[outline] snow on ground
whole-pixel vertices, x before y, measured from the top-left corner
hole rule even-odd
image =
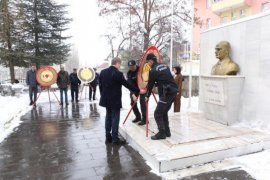
[[[13,130],[16,127],[21,123],[20,118],[23,115],[28,111],[31,109],[26,103],[26,100],[27,102],[29,98],[28,94],[22,94],[18,97],[14,96],[0,96],[0,112],[1,116],[0,121],[0,144],[3,140],[3,139],[7,137]]]
[[[232,161],[236,163],[234,164],[240,164],[242,168],[243,169],[248,172],[251,176],[258,180],[269,180],[270,178],[270,150],[267,150],[262,152],[248,155],[234,158],[232,158]]]
[[[223,170],[230,169],[236,167],[240,167],[246,171],[255,178],[259,180],[266,180],[270,179],[270,150],[262,152],[228,159],[207,164],[177,171],[159,174],[166,179],[175,179],[180,177],[184,177],[184,175],[194,175],[205,172],[219,170]],[[0,96],[0,112],[1,116],[0,121],[0,143],[21,123],[20,118],[23,115],[28,111],[31,110],[31,106],[29,106],[29,98],[28,93],[20,94],[20,97],[6,97]],[[181,97],[181,113],[198,112],[198,97],[192,97],[189,105],[189,98],[185,98]],[[123,95],[122,99],[123,105],[123,110],[130,110],[130,105],[129,92],[123,87]],[[149,112],[152,113],[157,105],[152,95],[149,102]],[[47,92],[43,92],[39,98],[38,103],[44,102],[48,102],[48,97]],[[82,95],[83,99],[88,97],[88,90],[83,90],[85,91]],[[57,102],[54,96],[51,92],[50,94],[52,102]],[[239,126],[248,126],[244,123],[236,125]],[[99,90],[97,90],[97,96],[99,99]],[[56,94],[59,99],[59,91],[57,91]],[[168,112],[173,114],[173,108]],[[121,117],[126,114],[121,113]],[[68,95],[71,94],[69,90]],[[254,127],[259,127],[255,125]]]
[[[30,110],[32,109],[32,106],[29,106],[30,101],[28,92],[24,93],[23,93],[18,96],[0,96],[0,144],[10,133],[14,132],[13,131],[21,122],[20,118]],[[47,92],[43,91],[41,94],[40,98],[38,100],[37,104],[43,102],[48,102],[48,97]],[[52,102],[57,102],[52,92],[50,92],[50,94]],[[13,88],[23,88],[23,86],[19,85],[12,85]],[[56,92],[56,94],[59,99],[59,92]]]

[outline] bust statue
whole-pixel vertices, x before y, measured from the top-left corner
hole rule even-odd
[[[231,46],[230,48],[230,43],[226,41],[222,41],[218,43],[215,48],[215,52],[216,58],[220,59],[219,60],[212,68],[211,75],[236,75],[237,73],[240,69],[238,65],[231,59],[229,54],[230,52]]]

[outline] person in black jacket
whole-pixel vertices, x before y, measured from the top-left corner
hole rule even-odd
[[[66,71],[65,70],[64,66],[61,66],[61,70],[58,72],[57,83],[58,86],[60,90],[60,105],[63,106],[63,93],[65,96],[65,100],[66,106],[70,105],[68,103],[68,95],[67,97],[68,86],[70,85],[69,76],[68,72]]]
[[[90,83],[89,84],[89,99],[91,102],[92,98],[92,93],[93,95],[93,100],[96,100],[96,88],[99,83],[98,81],[99,79],[99,75],[96,71],[96,68],[93,68],[95,72],[95,79]]]
[[[133,109],[133,112],[136,118],[133,121],[131,121],[135,123],[139,121],[138,125],[142,125],[146,124],[146,109],[145,100],[145,96],[146,95],[142,94],[140,96],[140,102],[141,114],[137,106],[137,102],[135,105]],[[131,60],[128,62],[129,70],[127,73],[127,78],[129,83],[138,88],[137,79],[138,68],[135,60]],[[136,99],[136,98],[139,94],[132,91],[130,92],[131,104],[132,106]],[[142,117],[141,115],[142,112]]]
[[[35,107],[35,104],[33,103],[35,103],[37,99],[38,83],[36,79],[36,72],[35,67],[33,64],[31,67],[31,70],[27,71],[26,82],[26,83],[29,87],[29,91],[30,105],[34,105]],[[34,102],[33,99],[33,94],[34,96]]]
[[[81,83],[81,82],[78,77],[77,74],[77,69],[74,68],[73,71],[74,72],[70,74],[69,77],[70,82],[71,86],[71,95],[72,99],[71,102],[74,102],[74,93],[75,95],[75,99],[77,103],[78,101],[78,97],[79,87]]]
[[[166,137],[170,137],[171,135],[169,125],[168,116],[168,112],[175,98],[178,91],[178,88],[170,71],[169,67],[163,64],[159,64],[158,65],[156,56],[152,53],[149,53],[146,58],[147,62],[151,68],[149,75],[149,79],[147,87],[146,97],[145,99],[147,102],[151,94],[154,84],[156,83],[158,87],[159,97],[159,101],[155,110],[154,115],[158,128],[159,132],[155,135],[150,138],[153,140],[166,139]]]
[[[100,93],[101,95],[99,105],[106,108],[105,128],[106,134],[106,143],[108,142],[112,142],[119,145],[125,143],[125,141],[119,139],[118,134],[120,115],[120,108],[122,108],[122,100],[121,102],[122,94],[122,85],[123,85],[131,91],[133,91],[138,94],[140,90],[138,88],[134,87],[128,83],[125,79],[123,75],[123,73],[118,70],[120,68],[121,64],[121,59],[117,57],[112,60],[112,65],[109,67],[101,71],[99,80],[100,84]]]

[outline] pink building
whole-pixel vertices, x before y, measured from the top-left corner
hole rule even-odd
[[[218,25],[227,23],[235,20],[249,16],[266,11],[269,11],[270,7],[270,0],[194,0],[195,13],[198,18],[199,16],[202,21],[202,25],[194,25],[193,30],[193,52],[196,56],[200,54],[200,33],[211,27],[217,26]]]

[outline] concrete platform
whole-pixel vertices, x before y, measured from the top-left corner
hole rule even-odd
[[[182,114],[178,113],[171,113],[169,116],[172,136],[164,140],[152,141],[150,137],[157,132],[157,127],[155,122],[153,116],[148,117],[150,121],[149,126],[149,135],[147,139],[144,126],[139,126],[131,122],[131,118],[127,121],[125,125],[122,125],[123,119],[122,119],[119,131],[132,147],[138,151],[154,170],[158,172],[165,172],[173,170],[177,170],[192,166],[206,163],[231,157],[239,156],[264,150],[270,148],[270,135],[260,132],[245,128],[233,127],[228,126],[215,122],[206,119],[202,113],[186,113]]]

